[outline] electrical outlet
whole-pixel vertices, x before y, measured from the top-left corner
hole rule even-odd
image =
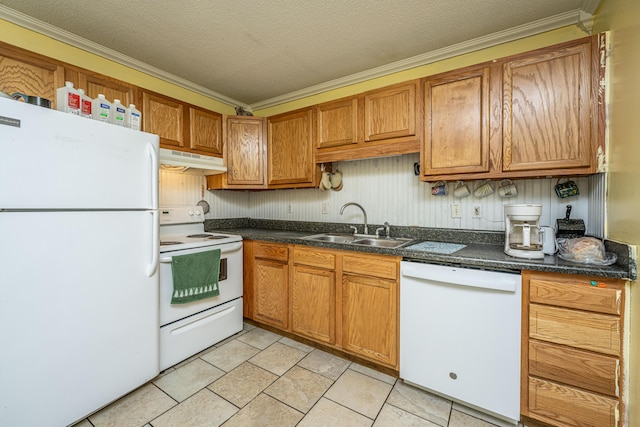
[[[451,203],[451,218],[462,218],[462,211],[461,204],[459,203]]]
[[[329,207],[328,203],[324,202],[322,204],[322,214],[329,214]]]
[[[293,213],[292,209],[292,205],[290,204],[288,204],[287,207],[287,212],[288,214],[292,214]]]
[[[482,212],[481,205],[477,204],[473,206],[473,218],[481,218],[482,216]]]

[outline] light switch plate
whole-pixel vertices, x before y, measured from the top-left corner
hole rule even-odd
[[[462,211],[461,204],[459,203],[451,203],[451,218],[462,218]]]

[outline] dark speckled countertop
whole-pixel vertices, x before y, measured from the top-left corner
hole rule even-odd
[[[305,236],[321,233],[351,233],[349,225],[356,225],[362,231],[362,224],[324,223],[314,222],[264,220],[244,219],[206,220],[205,230],[211,232],[221,232],[240,235],[245,239],[258,240],[292,244],[301,244],[319,247],[399,256],[406,260],[413,260],[430,263],[442,263],[458,265],[465,267],[504,270],[526,270],[589,275],[601,277],[636,280],[637,275],[635,262],[629,257],[629,247],[615,242],[605,241],[606,251],[616,253],[618,259],[615,264],[608,266],[578,264],[563,260],[556,256],[547,256],[539,260],[527,260],[509,256],[503,253],[504,232],[496,232],[391,226],[391,237],[406,237],[416,239],[410,245],[424,241],[434,241],[466,244],[464,248],[452,254],[441,254],[403,248],[394,249],[306,240],[301,239]],[[369,225],[369,233],[373,234],[380,225]]]

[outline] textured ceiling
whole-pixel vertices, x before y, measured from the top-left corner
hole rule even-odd
[[[0,4],[191,82],[243,104],[250,105],[476,38],[520,26],[569,11],[595,9],[600,0],[259,0],[184,0],[178,1],[126,0],[0,0]]]

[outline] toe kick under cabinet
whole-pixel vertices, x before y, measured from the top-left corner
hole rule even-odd
[[[602,427],[626,425],[625,417],[623,381],[623,338],[625,302],[625,282],[621,280],[523,271],[523,321],[521,401],[521,413],[526,417],[556,426],[597,426]]]

